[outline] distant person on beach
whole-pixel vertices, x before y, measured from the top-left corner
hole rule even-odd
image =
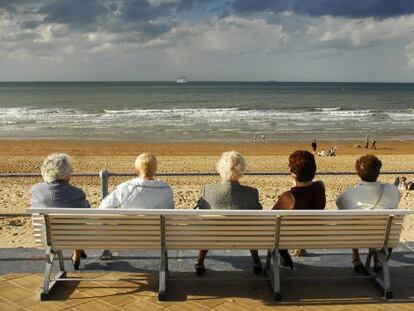
[[[41,167],[41,173],[43,178],[43,182],[37,184],[32,187],[31,192],[32,196],[31,201],[31,206],[35,208],[89,208],[90,206],[86,198],[84,191],[70,184],[73,167],[71,158],[66,154],[53,153],[45,159]],[[86,259],[87,255],[83,250],[78,249],[73,252],[72,260],[75,271],[79,269],[80,261],[81,257]]]
[[[122,183],[116,187],[114,191],[104,198],[98,208],[104,209],[109,208],[132,209],[174,209],[173,193],[171,187],[163,181],[157,180],[154,178],[157,170],[157,159],[153,154],[147,153],[143,153],[138,156],[135,161],[135,169],[138,177]],[[100,259],[108,259],[112,258],[112,254],[107,250],[105,250]]]
[[[246,186],[240,184],[239,180],[244,175],[246,168],[246,164],[245,160],[237,151],[224,152],[217,164],[217,170],[221,177],[222,182],[218,184],[214,184],[205,186],[202,191],[201,197],[198,202],[196,208],[203,209],[221,209],[244,210],[262,210],[262,206],[259,201],[258,189]],[[206,257],[208,250],[200,250],[195,268],[197,275],[202,275],[205,271],[204,261]],[[253,262],[253,270],[256,275],[262,272],[262,266],[257,250],[250,250],[251,255]]]
[[[317,144],[316,139],[314,139],[311,145],[313,152],[314,156],[316,154],[317,146]]]
[[[377,149],[376,146],[376,140],[375,139],[371,139],[371,142],[372,146],[371,144],[371,149]]]
[[[253,139],[254,142],[257,142],[257,136],[258,135],[254,134]]]
[[[356,171],[361,180],[359,184],[353,187],[349,187],[343,192],[339,196],[336,201],[337,208],[345,210],[356,209],[368,210],[373,209],[397,209],[400,199],[400,193],[397,187],[394,185],[377,181],[383,163],[374,155],[367,155],[361,157],[356,161],[355,166]],[[358,249],[352,249],[353,254],[352,257],[354,269],[357,273],[362,270],[362,263],[360,258]],[[378,272],[383,268],[376,255],[374,257],[374,269]]]
[[[370,140],[368,136],[366,136],[365,141],[365,148],[368,149]]]
[[[274,210],[288,210],[292,209],[297,210],[323,210],[326,205],[325,187],[322,181],[313,181],[317,168],[314,155],[308,151],[298,150],[289,155],[289,164],[288,164],[291,177],[293,180],[293,186],[290,190],[283,193],[279,196],[277,201],[272,208]],[[288,267],[293,269],[293,262],[289,253],[288,250],[279,250],[280,258],[280,265],[283,267]]]
[[[398,187],[399,190],[414,190],[414,182],[412,181],[407,181],[407,177],[403,176],[399,177],[397,177],[394,183],[394,185]]]
[[[262,134],[261,137],[263,144],[265,142],[266,138],[264,134]]]

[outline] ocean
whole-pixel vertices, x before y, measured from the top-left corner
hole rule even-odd
[[[50,139],[55,138],[78,139],[115,140],[152,142],[201,141],[244,142],[252,141],[253,135],[265,135],[267,141],[317,140],[364,140],[367,135],[377,140],[404,139],[414,139],[414,84],[386,83],[297,83],[265,82],[190,82],[186,84],[178,84],[174,82],[47,82],[17,83],[0,83],[0,139]]]

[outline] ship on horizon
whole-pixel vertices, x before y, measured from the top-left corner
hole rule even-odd
[[[178,76],[176,82],[181,84],[186,83],[188,82],[187,78],[184,76],[180,76],[182,75]]]

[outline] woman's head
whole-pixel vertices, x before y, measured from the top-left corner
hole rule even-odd
[[[361,179],[362,181],[371,182],[375,182],[380,174],[380,170],[382,166],[382,163],[376,156],[372,155],[367,155],[359,158],[356,162],[355,167],[358,175]]]
[[[217,164],[217,170],[221,177],[223,181],[238,181],[244,174],[246,170],[246,163],[243,157],[237,152],[233,151],[229,151],[222,154],[220,159]]]
[[[70,177],[72,173],[72,160],[67,154],[63,154],[53,153],[46,158],[43,163],[41,169],[41,173],[44,181],[49,183],[54,181],[63,180],[69,181]]]
[[[150,178],[153,178],[157,170],[157,160],[155,156],[153,154],[149,153],[142,153],[136,158],[135,163],[135,168],[139,176]]]
[[[294,176],[297,181],[302,182],[307,182],[312,181],[315,175],[316,171],[316,164],[315,159],[313,154],[307,151],[303,150],[298,150],[294,152],[289,156],[289,164],[290,171]]]

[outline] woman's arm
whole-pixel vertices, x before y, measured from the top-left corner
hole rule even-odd
[[[285,192],[279,196],[277,201],[272,208],[274,210],[286,210],[293,209],[295,204],[295,199],[293,195],[290,191],[287,191]]]

